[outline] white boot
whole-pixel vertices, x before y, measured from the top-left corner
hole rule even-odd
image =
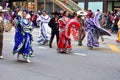
[[[0,59],[4,59],[4,57],[2,56],[0,56]]]
[[[29,64],[31,62],[29,58],[26,59],[26,60]]]
[[[103,41],[102,44],[105,44],[107,42]]]

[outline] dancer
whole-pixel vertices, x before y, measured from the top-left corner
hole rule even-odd
[[[85,37],[86,34],[85,29],[85,19],[86,13],[85,12],[81,12],[77,14],[81,17],[79,19],[80,27],[78,33],[78,46],[82,46],[83,45],[82,42]]]
[[[8,11],[5,15],[4,13],[4,31],[6,32],[10,31],[13,25],[12,22],[12,17],[11,17],[9,12]]]
[[[41,15],[37,18],[37,22],[40,27],[39,38],[38,42],[41,44],[45,45],[46,43],[47,45],[50,40],[51,29],[48,25],[48,24],[50,20],[50,18],[48,14],[47,16],[47,11],[45,10],[43,10],[43,14]]]
[[[104,15],[103,13],[102,18],[99,22],[100,22],[100,26],[103,28],[105,28],[107,21],[106,20],[105,13]],[[101,36],[100,35],[102,43],[105,44],[106,43],[104,38],[105,37]]]
[[[72,48],[71,43],[71,39],[70,37],[71,33],[71,29],[73,25],[76,29],[79,29],[80,25],[79,21],[80,17],[81,16],[77,16],[76,18],[69,20],[69,17],[68,19],[67,14],[68,14],[65,10],[64,15],[62,19],[60,19],[60,27],[59,25],[60,29],[59,39],[58,46],[58,52],[63,53],[70,53],[70,51]],[[65,23],[66,21],[65,20],[68,20],[66,24]],[[66,18],[67,19],[65,19],[65,18]]]
[[[69,51],[71,48],[70,42],[70,38],[68,38],[66,34],[65,35],[66,31],[65,29],[67,29],[67,26],[66,26],[70,19],[68,17],[68,12],[66,11],[64,11],[62,17],[63,15],[63,17],[59,19],[59,27],[60,31],[59,36],[58,49],[57,47],[58,52],[62,53],[66,53],[68,49]]]
[[[89,10],[87,15],[86,22],[86,28],[88,33],[87,40],[87,46],[91,49],[93,49],[93,47],[99,47],[99,41],[98,43],[99,36],[106,35],[110,35],[108,36],[112,35],[107,31],[101,27],[99,22],[102,18],[102,14],[103,13],[99,12],[94,15],[94,13],[90,10]]]
[[[79,33],[78,29],[75,29],[77,28],[73,25],[71,29],[71,33],[73,37],[74,40],[77,41],[78,41],[78,31]],[[73,19],[77,17],[77,13],[75,12],[73,12],[72,19]]]
[[[56,36],[57,43],[58,45],[59,35],[59,22],[58,24],[59,14],[61,13],[59,13],[56,11],[52,13],[54,16],[50,21],[48,25],[51,27],[52,31],[51,38],[50,37],[49,47],[52,48],[52,42],[54,38],[55,34]]]
[[[14,56],[17,52],[18,56],[17,54],[17,60],[19,60],[19,56],[21,53],[23,57],[27,62],[31,62],[30,59],[29,59],[33,52],[32,45],[31,46],[33,39],[32,37],[33,23],[30,21],[31,20],[26,18],[28,13],[28,11],[27,10],[23,10],[22,16],[18,16],[16,22],[16,28],[15,39],[15,43],[13,51]]]

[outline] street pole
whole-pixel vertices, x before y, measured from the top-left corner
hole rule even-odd
[[[44,10],[46,10],[46,0],[44,0]]]
[[[84,9],[87,10],[88,10],[88,0],[84,0]]]
[[[34,0],[35,5],[34,3],[35,8],[34,6],[34,8],[36,13],[37,13],[38,4],[38,0]]]
[[[55,0],[54,0],[53,5],[53,13],[55,10],[55,2],[54,4]]]

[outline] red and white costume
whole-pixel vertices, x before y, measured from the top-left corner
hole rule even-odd
[[[80,25],[78,21],[76,20],[78,19],[71,19],[71,20],[67,17],[62,17],[59,21],[59,26],[60,30],[59,37],[58,48],[58,52],[64,53],[68,52],[72,49],[70,36],[71,32],[71,28],[74,24],[75,27],[80,27]]]

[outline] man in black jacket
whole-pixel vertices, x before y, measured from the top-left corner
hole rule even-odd
[[[48,24],[51,28],[52,32],[50,40],[49,47],[52,48],[52,42],[54,38],[55,34],[57,39],[55,40],[57,40],[57,44],[58,44],[59,36],[59,22],[58,21],[59,17],[59,13],[56,11],[52,13],[50,13],[54,15],[53,19],[52,17],[49,23]]]

